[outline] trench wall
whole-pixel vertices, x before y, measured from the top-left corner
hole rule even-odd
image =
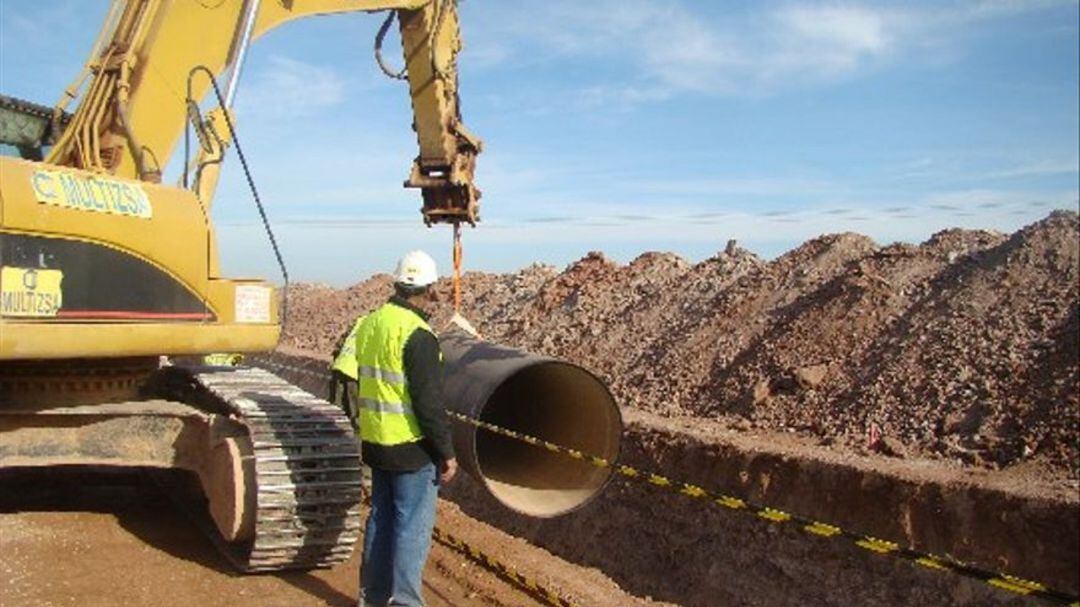
[[[871,553],[844,540],[818,538],[790,524],[772,524],[742,513],[623,479],[615,479],[596,500],[570,515],[544,520],[525,518],[499,505],[471,478],[461,475],[442,492],[466,513],[542,547],[567,560],[599,569],[630,593],[691,606],[734,605],[760,606],[811,605],[833,606],[1028,605],[1041,603],[958,575],[931,570],[898,558]],[[994,474],[947,469],[933,462],[873,459],[774,443],[752,436],[704,431],[705,421],[666,419],[626,410],[622,463],[840,526],[844,528],[1034,580],[1073,594],[1080,593],[1080,500],[1074,495],[1044,497],[994,480]],[[318,372],[326,370],[326,361],[274,353],[269,361]],[[325,382],[312,375],[278,370],[282,376],[317,394],[325,394]]]

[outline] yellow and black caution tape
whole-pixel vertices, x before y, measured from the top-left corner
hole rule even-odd
[[[794,524],[805,532],[819,537],[842,539],[870,552],[904,559],[932,570],[957,574],[982,581],[992,586],[1020,595],[1042,598],[1057,604],[1080,607],[1080,597],[1049,588],[1043,584],[961,563],[953,559],[923,552],[886,540],[860,534],[826,523],[736,497],[708,490],[702,487],[624,465],[616,465],[603,458],[501,427],[454,412],[446,411],[450,417],[494,433],[516,439],[574,459],[586,461],[599,468],[609,468],[619,475],[691,498],[704,500],[731,510],[745,513],[775,524]]]
[[[580,607],[579,604],[563,596],[546,586],[523,574],[513,567],[503,563],[486,553],[455,536],[437,527],[433,530],[433,537],[441,543],[457,551],[506,580],[512,583],[530,595],[545,603],[554,607]]]
[[[1040,598],[1069,607],[1080,607],[1080,597],[1050,588],[1043,584],[961,563],[953,559],[923,552],[889,541],[857,533],[832,525],[732,496],[707,490],[702,487],[624,465],[617,465],[604,458],[583,452],[447,410],[448,416],[472,425],[603,468],[610,468],[617,474],[692,498],[705,500],[731,510],[745,513],[775,524],[794,524],[807,533],[825,538],[844,539],[861,548],[877,554],[895,556],[931,570],[953,573],[982,581],[994,587],[1020,595]],[[258,362],[271,368],[323,378],[328,377],[329,371],[322,372],[263,360]],[[477,561],[489,565],[516,584],[522,576],[510,567],[499,563],[486,554]],[[568,607],[574,604],[545,590],[536,592],[538,597],[547,600],[557,607]],[[440,534],[445,538],[453,537],[436,530],[435,538],[455,548],[453,541],[440,539]],[[527,582],[521,582],[530,592],[533,587]],[[472,552],[465,550],[465,554],[472,557]],[[462,547],[467,546],[458,540]]]

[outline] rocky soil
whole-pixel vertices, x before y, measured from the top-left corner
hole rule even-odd
[[[71,466],[43,469],[5,468],[0,475],[0,543],[0,605],[15,607],[150,605],[205,607],[356,607],[361,550],[359,542],[350,560],[329,569],[249,575],[237,574],[193,522],[194,510],[185,516],[147,470]],[[513,563],[519,573],[580,605],[603,607],[672,607],[665,603],[638,599],[625,593],[599,572],[568,563],[541,549],[467,517],[454,505],[440,500],[438,523],[473,547]],[[439,542],[434,542],[424,575],[424,599],[430,607],[543,607],[550,604],[512,584]]]
[[[694,265],[672,254],[649,252],[622,266],[594,251],[562,271],[538,264],[510,274],[466,273],[462,312],[490,340],[586,365],[608,382],[620,405],[662,416],[702,417],[735,429],[792,432],[836,449],[903,457],[930,457],[985,468],[1022,467],[1032,474],[1064,481],[1078,478],[1080,419],[1080,292],[1080,226],[1076,212],[1059,211],[1011,235],[985,231],[947,230],[920,244],[879,245],[864,236],[849,233],[821,236],[770,262],[735,246]],[[390,277],[380,274],[344,290],[304,283],[289,289],[289,321],[282,344],[311,352],[328,352],[355,316],[380,304],[390,293]],[[436,286],[441,302],[436,327],[450,315],[451,284],[445,279]]]

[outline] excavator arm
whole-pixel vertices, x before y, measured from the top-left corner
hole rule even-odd
[[[481,141],[469,132],[462,122],[458,96],[455,59],[462,46],[459,36],[458,16],[455,2],[433,2],[417,10],[399,10],[400,29],[407,62],[407,72],[420,153],[414,162],[405,187],[421,188],[423,199],[423,212],[426,223],[447,222],[457,224],[464,220],[474,225],[478,218],[477,206],[480,194],[473,184],[476,158],[482,149]]]
[[[461,48],[456,0],[149,0],[115,0],[86,70],[65,93],[54,114],[57,123],[70,102],[79,97],[80,103],[58,137],[45,162],[149,182],[160,182],[162,168],[168,164],[189,121],[193,122],[200,143],[193,186],[205,206],[211,204],[221,160],[231,140],[232,121],[229,112],[249,44],[278,25],[304,16],[359,11],[395,10],[400,27],[419,150],[405,185],[422,190],[424,222],[473,223],[478,219],[477,202],[480,195],[473,182],[474,163],[482,145],[462,124],[457,94],[456,56]],[[197,108],[212,86],[207,74],[228,74],[221,105],[203,116]]]

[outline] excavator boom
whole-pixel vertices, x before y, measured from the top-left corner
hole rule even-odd
[[[473,172],[481,144],[462,124],[457,96],[456,56],[461,47],[455,0],[114,0],[88,63],[54,108],[0,96],[0,141],[17,147],[20,158],[0,157],[0,466],[107,465],[181,469],[198,478],[215,540],[238,569],[252,571],[329,566],[349,558],[357,535],[361,477],[357,441],[349,421],[339,409],[259,369],[192,363],[210,353],[266,352],[275,347],[281,330],[275,287],[264,280],[222,277],[210,210],[222,161],[236,134],[232,106],[249,46],[273,28],[299,17],[357,11],[391,11],[399,23],[419,151],[405,185],[421,189],[424,223],[474,223],[478,218]],[[195,158],[184,158],[185,178],[181,185],[162,184],[162,173],[189,127],[197,140]],[[212,90],[215,107],[203,110],[204,100]]]
[[[160,181],[162,168],[168,164],[190,119],[195,118],[195,129],[204,145],[226,147],[230,136],[223,124],[199,117],[198,105],[212,88],[207,74],[230,76],[223,96],[227,111],[233,100],[249,44],[276,27],[300,17],[348,12],[390,10],[398,15],[417,136],[420,152],[408,176],[407,186],[422,189],[425,222],[476,221],[478,192],[473,184],[473,169],[481,144],[462,124],[457,97],[456,57],[461,48],[457,8],[454,0],[236,0],[221,2],[168,2],[164,0],[115,0],[91,59],[57,106],[57,118],[75,97],[81,99],[69,128],[56,128],[61,133],[46,159],[48,163],[144,181]]]

